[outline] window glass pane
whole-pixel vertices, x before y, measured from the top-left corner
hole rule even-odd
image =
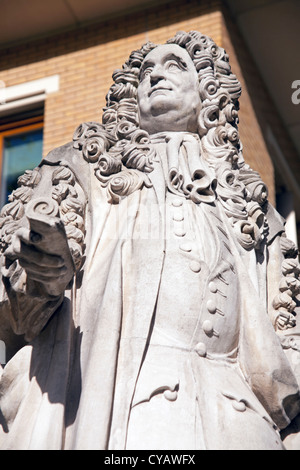
[[[32,130],[34,131],[25,132],[4,137],[3,142],[3,162],[1,188],[1,205],[6,204],[8,195],[17,187],[17,179],[27,169],[32,169],[38,165],[42,159],[43,139],[43,129]]]

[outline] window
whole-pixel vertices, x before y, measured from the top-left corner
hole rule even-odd
[[[27,169],[31,169],[37,166],[40,162],[42,158],[44,105],[48,95],[59,91],[59,75],[53,75],[47,77],[7,87],[5,83],[0,81],[0,195],[0,209],[7,201],[7,197],[16,186],[18,177]]]
[[[13,122],[0,126],[0,172],[1,184],[0,203],[1,207],[7,203],[9,194],[17,187],[17,179],[27,169],[32,169],[38,165],[42,159],[43,139],[43,119],[40,115],[32,118],[27,119],[17,122]]]

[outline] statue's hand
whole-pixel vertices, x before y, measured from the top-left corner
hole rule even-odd
[[[28,279],[39,283],[42,287],[42,291],[51,296],[57,296],[62,294],[72,278],[75,270],[73,260],[70,251],[63,223],[59,216],[59,211],[57,203],[50,198],[39,198],[31,201],[26,208],[26,215],[29,223],[29,227],[22,227],[15,232],[12,238],[11,243],[4,254],[9,259],[13,260],[18,259],[20,264],[26,272]]]
[[[42,284],[46,292],[51,295],[58,295],[63,292],[73,276],[74,270],[72,265],[69,261],[70,253],[66,253],[60,252],[60,255],[43,251],[43,236],[26,228],[20,228],[15,233],[12,238],[11,244],[4,254],[8,259],[13,260],[18,259],[20,265],[26,272],[28,279]],[[47,243],[52,247],[52,251],[55,251],[55,237],[48,237]]]
[[[294,315],[292,313],[288,312],[280,311],[278,316],[276,320],[276,328],[280,330],[284,330],[289,328],[293,328],[296,324],[296,320]]]

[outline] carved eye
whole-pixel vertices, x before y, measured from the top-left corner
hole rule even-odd
[[[168,70],[173,71],[182,70],[182,69],[179,64],[175,61],[170,61],[167,66]]]
[[[183,71],[186,70],[186,65],[183,63],[179,62],[175,60],[171,60],[167,62],[166,67],[168,71],[173,72]]]
[[[149,66],[147,67],[142,71],[140,79],[141,81],[145,78],[150,75],[153,69],[153,66]]]

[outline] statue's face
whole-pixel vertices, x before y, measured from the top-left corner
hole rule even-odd
[[[198,115],[201,108],[201,103],[198,88],[198,76],[194,64],[187,51],[181,47],[175,44],[165,45],[158,46],[150,52],[146,56],[141,67],[140,82],[137,93],[140,127],[145,130],[150,134],[165,131],[183,131],[196,132]]]

